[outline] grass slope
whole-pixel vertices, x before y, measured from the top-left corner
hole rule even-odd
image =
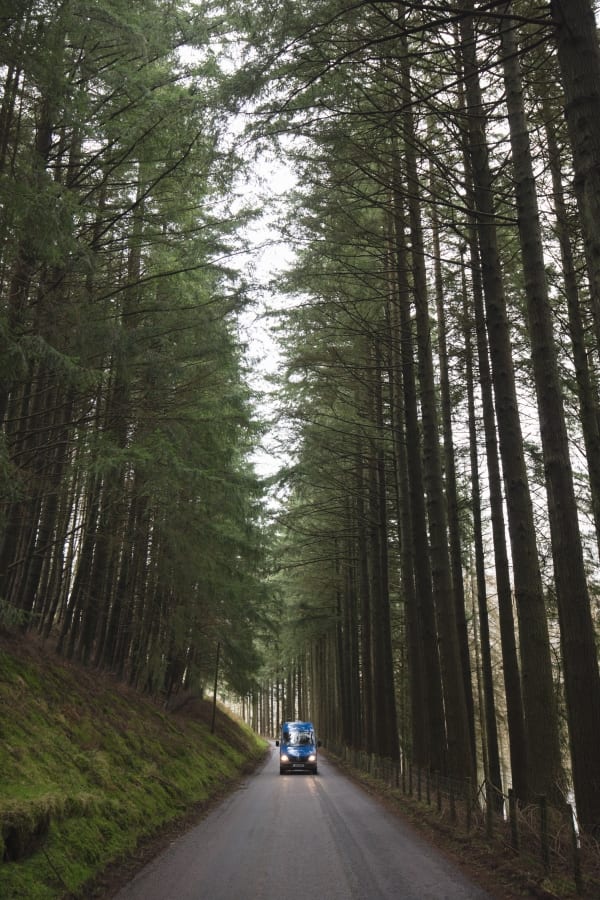
[[[67,896],[87,896],[85,887],[110,863],[130,855],[141,842],[198,803],[209,800],[262,757],[266,745],[249,730],[219,711],[214,735],[210,733],[211,704],[193,699],[175,713],[168,713],[152,701],[101,675],[70,665],[30,642],[0,638],[0,896],[5,900],[52,900]]]

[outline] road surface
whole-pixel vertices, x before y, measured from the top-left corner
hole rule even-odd
[[[298,774],[279,776],[278,752],[273,748],[265,765],[193,829],[173,843],[116,895],[115,900],[310,900],[399,900],[489,900],[490,895],[470,882],[411,829],[320,757],[318,775]]]

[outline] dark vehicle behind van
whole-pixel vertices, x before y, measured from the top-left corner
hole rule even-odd
[[[296,721],[282,723],[280,739],[275,741],[280,751],[280,775],[296,771],[307,771],[316,774],[318,770],[317,749],[322,743],[316,739],[314,727],[312,722]]]

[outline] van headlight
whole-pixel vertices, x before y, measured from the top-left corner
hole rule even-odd
[[[316,758],[316,754],[310,754],[308,758],[308,761],[311,762],[315,762],[317,757]]]
[[[281,754],[280,757],[280,761],[283,762],[288,762],[289,760],[287,754]]]

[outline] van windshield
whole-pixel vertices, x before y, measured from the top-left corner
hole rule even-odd
[[[314,740],[312,732],[292,731],[290,733],[288,744],[293,746],[298,745],[309,744],[313,744]]]

